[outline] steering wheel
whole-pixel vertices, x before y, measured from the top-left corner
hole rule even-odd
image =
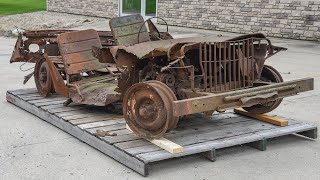
[[[163,18],[159,17],[150,17],[152,18],[148,18],[148,19],[144,21],[139,30],[138,35],[138,43],[140,43],[140,34],[142,29],[146,22],[152,19],[156,19],[154,18],[159,19],[160,19],[165,23],[166,27],[166,33],[168,33],[168,24],[167,23]],[[159,31],[158,30],[158,35],[161,40],[161,35]]]

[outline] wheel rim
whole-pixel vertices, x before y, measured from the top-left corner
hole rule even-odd
[[[53,85],[50,72],[49,67],[47,63],[43,58],[42,60],[38,61],[35,66],[35,71],[34,73],[36,86],[41,96],[48,96],[51,91],[52,91]]]
[[[134,85],[128,89],[124,96],[123,102],[123,106],[124,116],[127,123],[133,132],[140,136],[148,138],[158,138],[162,136],[166,132],[171,129],[172,125],[172,117],[173,113],[172,106],[172,100],[171,93],[166,92],[162,86],[166,86],[151,82],[147,82],[143,83],[139,83]]]
[[[172,102],[177,100],[177,99],[174,93],[171,89],[171,88],[166,85],[163,83],[159,81],[153,80],[147,82],[150,83],[155,86],[159,87],[158,88],[162,89],[163,92],[165,92],[167,97],[169,98],[170,104],[168,108],[173,109],[173,107]],[[167,121],[169,121],[168,128],[167,132],[168,132],[176,128],[179,121],[179,117],[174,117],[173,115],[173,111],[168,112],[170,113],[169,117],[172,117]]]

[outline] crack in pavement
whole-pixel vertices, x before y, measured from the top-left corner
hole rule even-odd
[[[70,137],[59,139],[47,141],[33,143],[27,144],[16,146],[14,146],[6,148],[0,149],[1,150],[15,149],[18,148],[22,147],[35,145],[49,143],[64,140],[70,139],[75,137],[70,136]]]

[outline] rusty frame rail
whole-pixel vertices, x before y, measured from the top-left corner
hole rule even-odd
[[[314,88],[314,78],[305,78],[301,79],[268,85],[246,89],[216,94],[210,93],[206,93],[209,95],[203,96],[203,93],[199,93],[199,97],[181,100],[174,101],[173,104],[174,116],[178,117],[181,116],[196,113],[218,110],[223,110],[238,107],[243,107],[255,105],[272,101],[282,98],[295,95],[298,93],[313,90]],[[187,92],[191,90],[185,90]]]

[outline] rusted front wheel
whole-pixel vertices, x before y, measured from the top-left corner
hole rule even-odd
[[[37,89],[41,96],[45,97],[49,95],[49,93],[53,91],[53,84],[49,67],[45,59],[38,60],[35,66],[34,74],[35,82]]]
[[[165,85],[165,84],[158,81],[146,81],[148,82],[138,83],[130,87],[127,91],[124,96],[123,103],[123,113],[126,121],[129,126],[134,133],[142,137],[149,138],[157,138],[161,137],[165,133],[175,128],[178,122],[178,118],[173,116],[173,110],[172,103],[176,98],[176,97],[170,88]]]
[[[257,114],[262,114],[270,112],[278,107],[281,103],[283,99],[278,99],[278,100],[265,103],[256,105],[249,107],[243,107],[246,111],[251,112]],[[260,80],[263,81],[267,82],[271,82],[278,83],[283,82],[283,79],[280,73],[274,68],[272,66],[264,65],[261,76]]]

